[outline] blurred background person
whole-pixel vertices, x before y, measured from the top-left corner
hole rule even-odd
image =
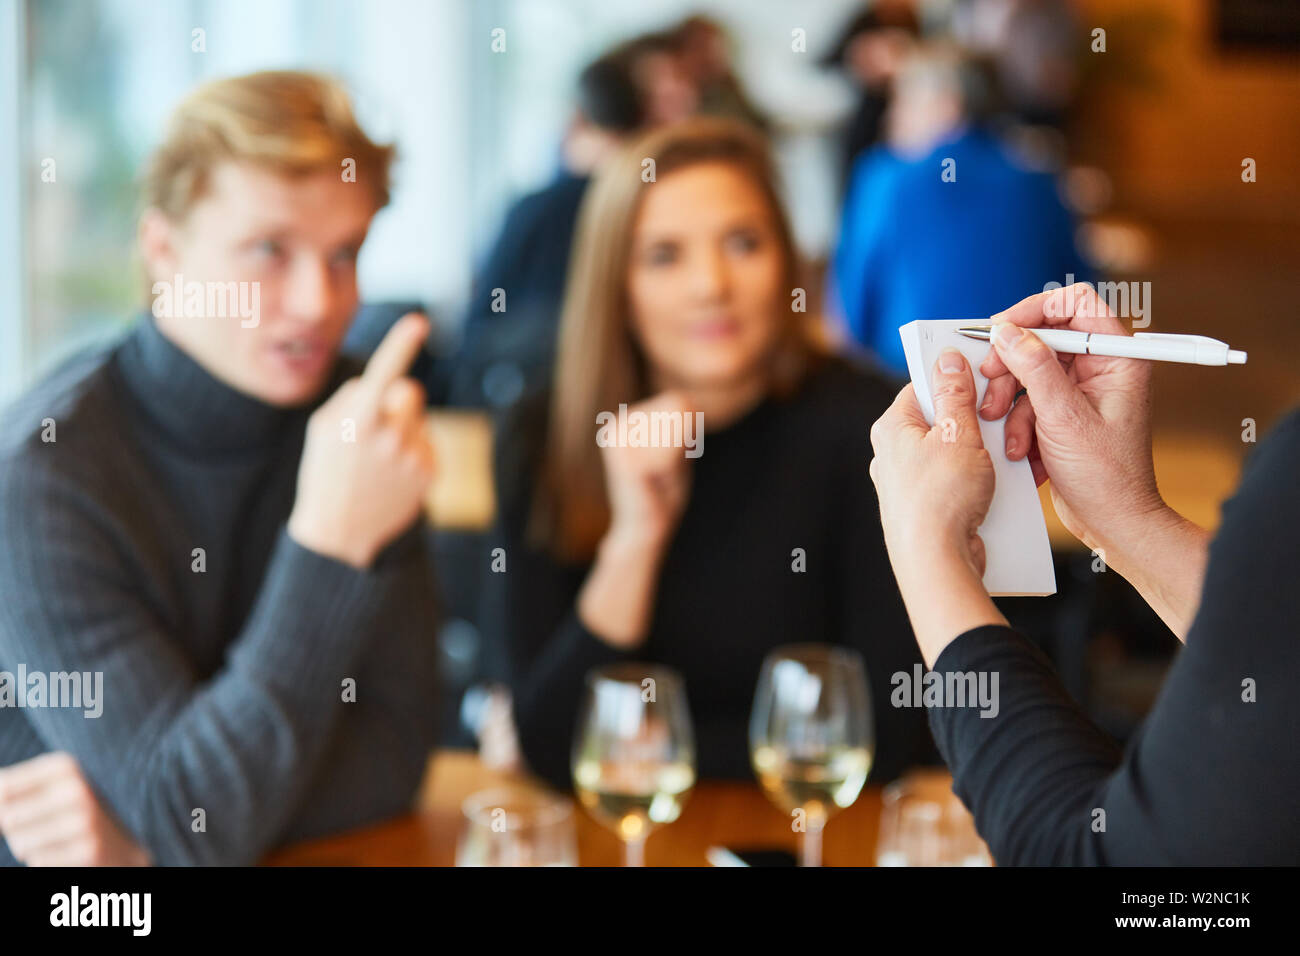
[[[553,361],[555,332],[579,206],[592,175],[648,119],[645,93],[635,80],[635,56],[610,53],[589,64],[578,77],[576,106],[561,146],[562,164],[551,184],[518,200],[508,211],[498,237],[477,277],[463,329],[463,344],[445,372],[449,377],[447,401],[453,405],[486,406],[497,405],[484,372],[494,363],[509,359],[528,382],[535,382]]]
[[[963,0],[952,10],[951,25],[953,37],[972,53],[990,59],[1007,111],[1021,123],[1063,127],[1078,86],[1077,52],[1082,42],[1073,4],[1067,0]]]
[[[886,779],[930,754],[923,715],[888,705],[891,674],[910,670],[916,658],[883,552],[856,414],[885,408],[892,389],[883,381],[822,353],[804,312],[791,308],[797,259],[763,140],[743,123],[702,118],[646,134],[600,172],[583,206],[566,297],[553,388],[526,400],[502,428],[495,457],[501,516],[492,542],[508,556],[507,573],[488,573],[484,627],[499,629],[510,651],[514,708],[524,756],[532,769],[558,786],[569,786],[569,757],[584,677],[591,667],[623,659],[655,661],[676,668],[685,678],[696,733],[699,773],[704,777],[750,777],[747,723],[762,658],[777,645],[810,640],[854,646],[865,656],[879,745],[874,780]],[[636,410],[703,414],[703,454],[692,460],[681,447],[597,447],[597,414],[625,404]],[[642,161],[654,159],[656,182],[642,182]]]
[[[852,112],[839,133],[840,194],[846,191],[856,162],[862,153],[876,145],[882,139],[884,118],[892,92],[893,79],[920,31],[913,5],[907,0],[885,1],[855,16],[844,29],[836,45],[822,60],[822,65],[841,69],[855,88],[856,102]]]
[[[896,375],[907,374],[898,327],[919,318],[978,318],[990,315],[1003,304],[1042,290],[1046,283],[1087,279],[1090,273],[1075,243],[1075,222],[1060,198],[1053,175],[1031,169],[982,123],[992,94],[985,73],[956,47],[931,43],[911,53],[897,76],[895,95],[888,114],[888,145],[872,149],[858,160],[845,206],[833,273],[834,286],[850,336]]]
[[[608,55],[627,63],[642,98],[646,122],[652,126],[668,124],[687,118],[699,109],[701,92],[682,55],[679,37],[669,30],[639,35],[615,47]]]
[[[670,32],[676,44],[679,61],[686,75],[698,92],[698,112],[704,115],[727,117],[743,120],[761,130],[767,131],[771,122],[747,94],[732,65],[731,39],[720,23],[706,16],[691,16]]]

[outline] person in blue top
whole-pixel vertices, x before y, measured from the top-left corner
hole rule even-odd
[[[972,118],[980,103],[980,74],[958,54],[941,47],[918,50],[900,72],[889,122],[889,145],[869,149],[857,161],[844,208],[840,239],[833,263],[834,293],[851,339],[872,352],[884,368],[906,375],[906,364],[897,328],[916,319],[985,317],[1053,282],[1065,284],[1090,278],[1091,270],[1075,246],[1073,218],[1060,199],[1053,175],[1033,169]]]

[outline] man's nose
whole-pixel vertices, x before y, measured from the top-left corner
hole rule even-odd
[[[305,321],[317,321],[328,317],[332,298],[331,274],[327,262],[304,256],[297,258],[290,272],[289,279],[284,292],[283,307],[292,317]]]

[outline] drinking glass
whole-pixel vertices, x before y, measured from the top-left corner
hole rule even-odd
[[[597,820],[614,831],[623,843],[625,866],[644,866],[644,843],[653,828],[676,821],[695,780],[695,743],[686,697],[680,677],[668,668],[630,662],[592,670],[586,677],[585,694],[572,754],[573,781],[581,803]]]
[[[877,866],[989,866],[993,863],[988,849],[975,830],[973,818],[951,789],[951,776],[945,771],[915,771],[886,787],[883,796],[877,850]]]
[[[875,745],[869,692],[862,657],[852,649],[808,644],[779,647],[764,660],[753,704],[749,732],[751,762],[764,791],[775,805],[803,822],[800,844],[800,866],[821,866],[822,830],[831,816],[856,801],[871,767]]]
[[[563,797],[521,785],[500,787],[478,792],[467,798],[462,805],[465,822],[458,844],[456,866],[577,866],[578,856],[571,801]]]

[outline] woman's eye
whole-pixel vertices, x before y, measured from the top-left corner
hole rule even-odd
[[[676,260],[677,256],[677,251],[674,246],[666,244],[657,244],[649,249],[646,255],[646,262],[651,265],[664,265],[669,264]]]
[[[332,260],[334,265],[343,266],[354,264],[357,260],[359,255],[359,249],[349,247],[336,252]]]
[[[742,254],[752,253],[761,247],[762,242],[758,234],[750,230],[745,230],[731,233],[726,240],[727,248],[731,251]]]
[[[260,257],[268,259],[272,259],[280,257],[283,253],[283,247],[278,241],[270,239],[263,239],[256,242],[253,247],[254,253]]]

